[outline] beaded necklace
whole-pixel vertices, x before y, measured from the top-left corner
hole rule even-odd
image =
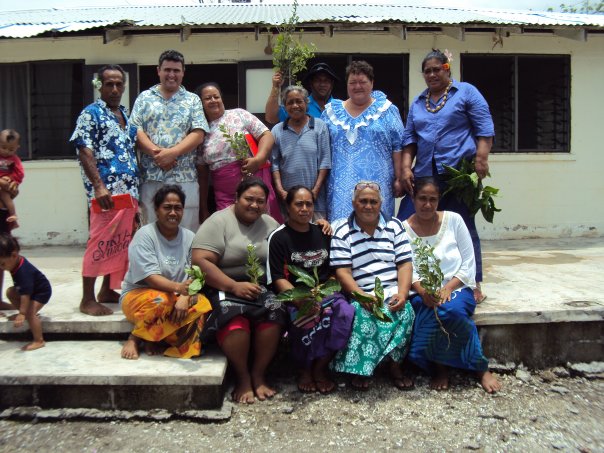
[[[430,98],[431,94],[429,90],[428,93],[426,97],[426,110],[431,113],[435,113],[442,109],[446,103],[448,98],[448,93],[453,82],[452,79],[447,86],[444,93],[442,100],[435,108],[431,108],[430,105]]]

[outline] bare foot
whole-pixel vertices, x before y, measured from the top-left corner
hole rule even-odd
[[[392,361],[390,365],[390,375],[391,381],[394,387],[400,390],[411,390],[415,388],[415,385],[413,381],[410,377],[404,375],[401,365],[399,363]]]
[[[22,351],[30,351],[34,350],[39,349],[45,346],[45,342],[43,340],[41,341],[34,341],[26,345],[21,348]]]
[[[322,366],[316,363],[313,368],[312,375],[317,390],[322,394],[327,394],[335,390],[336,386],[335,382],[329,378],[327,369]]]
[[[111,309],[102,305],[98,302],[94,300],[90,300],[86,301],[82,300],[80,304],[80,311],[85,314],[93,316],[105,316],[110,315],[114,312]]]
[[[133,335],[129,335],[128,339],[124,344],[121,351],[121,357],[125,359],[133,360],[137,360],[139,357],[138,343],[138,339]]]
[[[482,293],[480,282],[476,282],[476,287],[473,291],[473,293],[476,303],[479,304],[483,302],[483,301],[488,297]]]
[[[231,395],[234,402],[245,404],[252,404],[255,402],[254,393],[252,386],[251,381],[248,376],[248,378],[241,380],[236,386]]]
[[[499,391],[502,387],[501,383],[497,379],[491,372],[487,371],[483,373],[477,373],[480,380],[481,385],[487,393],[494,393]]]
[[[163,344],[158,343],[154,342],[145,341],[144,347],[145,351],[146,354],[150,356],[161,355],[163,354],[166,348]]]
[[[365,391],[369,390],[370,384],[370,378],[368,377],[363,376],[355,375],[351,381],[351,383],[352,387],[356,390]]]
[[[314,393],[317,389],[310,370],[304,368],[301,372],[297,382],[297,386],[299,391],[305,393]]]
[[[437,372],[435,376],[431,379],[430,384],[430,388],[436,390],[448,390],[449,386],[449,377],[448,370],[445,366],[441,365],[436,365]]]
[[[19,313],[15,313],[15,314],[9,316],[6,318],[10,321],[14,321]]]
[[[263,376],[258,376],[256,377],[252,377],[252,381],[255,395],[261,401],[271,398],[277,393],[274,389],[270,388],[266,383]]]
[[[97,300],[101,303],[117,303],[119,302],[120,294],[113,290],[108,290],[106,291],[102,291],[97,294]]]

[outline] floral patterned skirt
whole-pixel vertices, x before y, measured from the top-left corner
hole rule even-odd
[[[335,371],[364,376],[372,376],[377,365],[388,355],[396,362],[402,361],[406,354],[409,347],[413,327],[414,313],[411,303],[406,303],[404,308],[396,312],[390,312],[385,304],[382,309],[393,321],[389,323],[377,320],[373,315],[361,306],[358,302],[353,300],[352,304],[356,310],[350,338],[346,347],[337,353],[331,365]]]
[[[122,297],[122,310],[128,321],[134,324],[133,335],[146,341],[155,342],[164,341],[171,346],[163,352],[165,356],[180,358],[189,358],[201,355],[201,347],[200,334],[206,318],[205,314],[211,311],[211,306],[207,298],[201,294],[197,295],[197,302],[189,308],[186,318],[179,324],[173,323],[169,318],[177,299],[175,294],[147,288],[131,290]]]

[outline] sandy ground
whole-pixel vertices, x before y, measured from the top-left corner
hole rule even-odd
[[[475,450],[489,452],[532,451],[604,452],[604,381],[575,377],[562,378],[535,372],[520,379],[515,374],[499,375],[505,388],[493,397],[486,394],[468,374],[453,375],[451,390],[442,392],[429,390],[427,377],[418,376],[415,390],[404,392],[394,389],[387,380],[377,378],[369,392],[353,391],[342,381],[337,391],[327,396],[299,393],[291,380],[282,378],[275,383],[279,393],[273,400],[246,406],[235,405],[230,421],[219,423],[199,423],[188,420],[152,421],[91,421],[79,420],[48,422],[0,420],[0,452],[49,452],[54,451],[81,452],[196,452],[212,449],[216,451],[301,451],[305,450],[342,451],[446,451]]]

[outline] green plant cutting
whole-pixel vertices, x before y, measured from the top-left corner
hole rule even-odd
[[[223,124],[219,125],[219,129],[225,139],[229,144],[234,153],[237,160],[242,161],[250,157],[250,148],[245,138],[245,134],[238,132],[231,134],[228,128]]]
[[[440,299],[440,291],[444,277],[440,265],[440,260],[435,257],[433,247],[424,242],[421,238],[418,237],[412,241],[415,248],[413,260],[423,288],[432,298]],[[438,314],[437,306],[433,307],[436,319],[439,324],[441,331],[445,334],[450,346],[450,335],[445,328]]]
[[[256,247],[251,244],[247,244],[247,253],[246,274],[250,279],[251,283],[258,285],[261,277],[264,275],[264,271],[256,253]]]
[[[205,284],[205,275],[197,265],[194,265],[190,268],[186,268],[185,272],[192,280],[188,287],[188,294],[191,296],[199,293]]]
[[[384,290],[380,279],[376,276],[375,281],[374,290],[375,296],[369,296],[356,291],[352,291],[352,296],[359,302],[369,307],[369,311],[379,320],[385,322],[392,322],[392,319],[381,310],[384,304]]]
[[[304,317],[311,313],[314,309],[319,307],[323,300],[335,292],[340,291],[341,287],[339,283],[333,279],[328,279],[325,283],[320,284],[318,275],[317,266],[313,267],[313,272],[312,274],[294,265],[287,265],[288,271],[296,277],[296,283],[300,283],[289,290],[284,291],[277,296],[277,301],[295,303],[298,309],[297,319]]]
[[[462,158],[460,169],[444,165],[446,173],[449,178],[447,181],[448,187],[443,196],[452,191],[457,199],[465,204],[468,208],[471,216],[474,217],[478,211],[482,212],[483,216],[487,222],[492,223],[495,212],[500,212],[501,209],[496,208],[494,198],[498,193],[499,189],[489,186],[484,186],[481,179],[476,172],[474,160],[470,161]],[[489,172],[486,176],[490,176]]]
[[[278,33],[272,50],[273,60],[273,64],[275,71],[279,70],[283,72],[283,76],[292,84],[294,83],[299,84],[295,80],[297,75],[306,68],[308,60],[314,57],[314,53],[316,48],[312,43],[309,45],[302,43],[302,30],[296,39],[295,32],[296,26],[299,20],[297,13],[297,0],[293,2],[292,16],[286,22],[277,27]]]

